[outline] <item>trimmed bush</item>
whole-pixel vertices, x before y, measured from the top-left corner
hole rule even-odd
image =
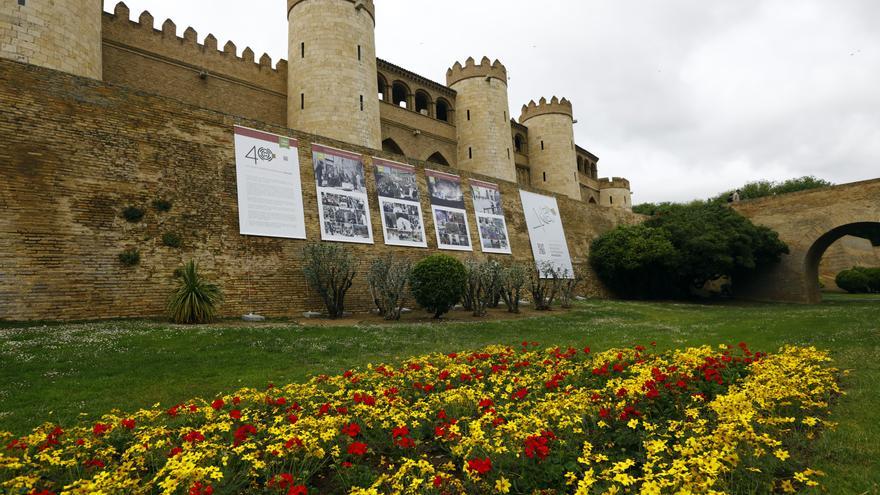
[[[309,284],[321,297],[325,305],[329,318],[336,318],[344,315],[344,298],[351,285],[356,272],[356,260],[346,247],[337,243],[310,243],[303,249],[303,271]]]
[[[141,208],[134,206],[127,206],[122,212],[122,217],[127,221],[131,223],[137,223],[141,221],[145,215],[145,211]]]
[[[168,232],[163,235],[162,239],[163,245],[169,247],[173,248],[177,248],[181,247],[182,243],[181,236],[172,232]]]
[[[565,270],[561,276],[559,294],[560,306],[567,309],[572,307],[576,291],[578,287],[583,281],[586,278],[582,267],[574,266],[572,274]]]
[[[217,313],[217,307],[222,300],[222,292],[218,286],[203,279],[198,272],[197,263],[190,261],[175,271],[179,284],[170,297],[167,306],[168,313],[172,321],[179,324],[192,324],[205,323],[215,320]]]
[[[136,248],[129,248],[124,251],[118,255],[118,258],[121,263],[126,266],[135,266],[139,264],[141,259],[140,251]]]
[[[560,274],[552,263],[546,262],[541,262],[533,267],[529,273],[529,287],[532,297],[532,301],[536,310],[543,311],[550,310],[555,299],[560,289],[562,280]]]
[[[384,316],[386,320],[399,320],[406,299],[406,289],[412,270],[412,264],[406,260],[396,261],[392,254],[373,260],[368,273],[368,279],[371,295],[380,315]]]
[[[467,279],[467,271],[462,263],[457,259],[445,254],[435,254],[425,258],[414,266],[410,280],[411,291],[418,304],[430,312],[434,313],[434,317],[438,319],[456,305],[462,296]]]
[[[850,293],[880,293],[880,268],[874,268],[855,267],[842,271],[837,275],[835,281],[838,287]]]

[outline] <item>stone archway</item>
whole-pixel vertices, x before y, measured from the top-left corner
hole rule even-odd
[[[880,179],[872,180],[748,201],[736,204],[734,208],[755,223],[775,230],[790,249],[790,253],[783,256],[780,262],[744,279],[735,281],[735,290],[738,297],[756,300],[808,303],[821,302],[818,277],[819,264],[825,251],[836,241],[846,236],[852,236],[867,239],[875,246],[880,246]]]

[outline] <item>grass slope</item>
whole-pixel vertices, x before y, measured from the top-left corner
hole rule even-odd
[[[208,397],[244,386],[263,387],[268,383],[299,381],[317,373],[335,373],[372,362],[393,361],[413,355],[437,351],[448,352],[470,349],[493,343],[517,344],[523,340],[537,341],[544,345],[589,345],[596,350],[656,341],[660,348],[747,341],[754,350],[774,350],[784,343],[812,345],[832,351],[838,367],[852,371],[843,384],[848,392],[835,409],[833,419],[841,424],[837,430],[826,433],[818,443],[810,463],[828,474],[824,484],[834,494],[880,494],[880,298],[832,296],[819,306],[740,304],[709,305],[591,301],[582,303],[571,313],[514,321],[384,326],[306,327],[284,324],[252,328],[235,323],[206,327],[177,327],[158,322],[130,321],[0,328],[0,428],[21,433],[45,421],[71,423],[81,416],[90,420],[111,409],[132,410],[159,402],[166,407],[195,396]]]

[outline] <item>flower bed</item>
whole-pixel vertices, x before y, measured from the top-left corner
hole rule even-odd
[[[826,426],[829,402],[840,390],[828,355],[813,348],[787,347],[769,355],[751,352],[745,344],[655,352],[652,346],[592,353],[588,349],[539,349],[537,344],[524,342],[520,348],[494,346],[476,352],[419,356],[397,366],[373,366],[335,376],[319,376],[304,384],[241,390],[208,402],[197,398],[167,409],[149,409],[130,414],[108,413],[97,423],[67,428],[47,425],[20,439],[0,432],[0,487],[6,493],[36,494],[67,493],[153,493],[202,495],[241,493],[316,494],[443,493],[646,494],[673,493],[722,493],[751,486],[751,491],[793,492],[818,483],[821,473],[798,463],[789,453],[801,450]]]

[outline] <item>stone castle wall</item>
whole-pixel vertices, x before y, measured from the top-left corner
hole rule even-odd
[[[577,171],[572,119],[570,115],[555,113],[545,113],[534,116],[523,122],[530,129],[528,134],[531,174],[532,184],[543,189],[567,196],[578,200],[582,199]]]
[[[66,319],[155,316],[163,313],[164,304],[173,285],[172,270],[190,258],[198,261],[209,278],[219,283],[226,293],[222,314],[233,317],[252,310],[271,316],[287,316],[322,307],[316,296],[308,289],[301,272],[301,250],[306,241],[239,236],[232,125],[239,124],[298,138],[308,238],[313,241],[320,239],[310,148],[312,140],[371,156],[395,158],[382,152],[321,138],[119,86],[0,59],[0,177],[0,206],[0,319]],[[638,222],[638,215],[562,198],[558,200],[574,263],[585,263],[591,239],[619,224]],[[371,165],[367,157],[368,181],[375,245],[350,246],[357,254],[363,271],[372,258],[388,253],[415,260],[437,250],[421,162],[409,161],[417,166],[429,244],[428,250],[384,246]],[[533,260],[517,184],[476,176],[501,185],[513,254],[499,259]],[[363,274],[356,279],[349,301],[349,309],[364,311],[370,306]],[[123,267],[117,256],[126,248],[139,248],[143,259],[137,267]],[[147,209],[144,221],[133,225],[121,218],[121,211],[130,204]],[[164,232],[177,232],[184,241],[180,250],[163,246],[161,239]],[[475,256],[481,256],[470,197],[466,195]],[[174,203],[171,212],[159,213],[149,205],[158,198]],[[602,294],[602,287],[591,273],[585,285],[587,294]],[[463,173],[466,192],[469,174]]]
[[[0,57],[59,70],[82,76],[98,79],[102,76],[101,36],[101,0],[28,0],[25,5],[15,0],[0,1]]]

